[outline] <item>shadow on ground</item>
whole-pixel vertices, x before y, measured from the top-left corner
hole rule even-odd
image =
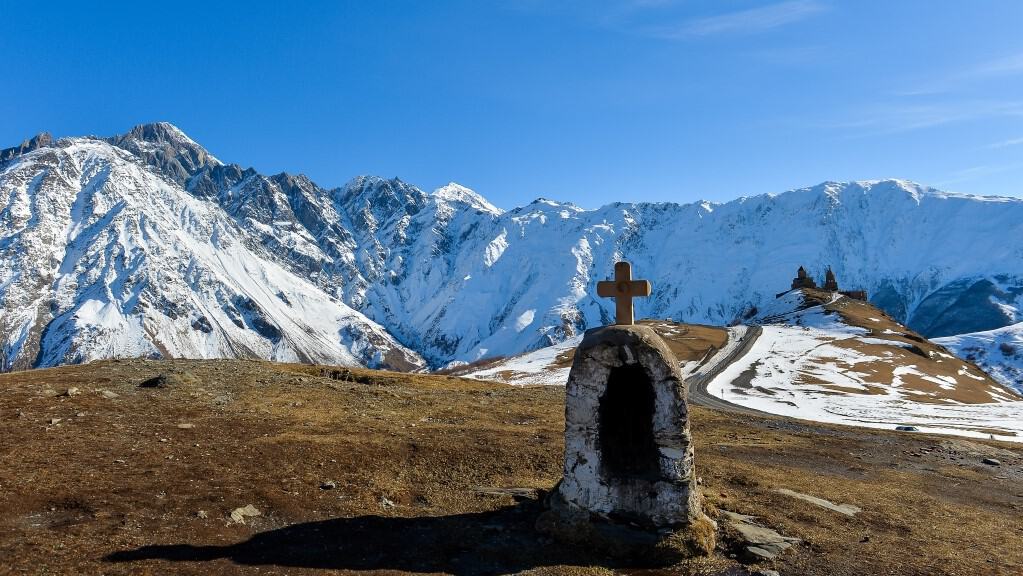
[[[488,512],[432,517],[394,517],[364,516],[298,524],[257,534],[250,539],[230,546],[154,545],[110,554],[105,560],[119,563],[152,560],[199,562],[225,558],[242,565],[265,565],[328,569],[371,570],[398,570],[412,572],[443,572],[463,576],[484,576],[506,574],[543,566],[559,565],[615,567],[611,560],[577,549],[562,546],[533,531],[535,520],[541,509],[540,503],[533,501]]]

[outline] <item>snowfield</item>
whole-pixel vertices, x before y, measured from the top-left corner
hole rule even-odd
[[[805,301],[800,291],[792,291],[775,300],[760,317],[763,331],[748,353],[714,377],[707,387],[707,392],[728,402],[769,413],[817,421],[890,429],[899,426],[913,426],[922,431],[1023,442],[1023,400],[976,368],[931,345],[914,340],[915,336],[885,318],[874,316],[870,307],[851,300],[839,301],[834,295],[825,305]],[[851,318],[865,319],[866,326],[849,324]]]
[[[475,379],[501,382],[517,385],[563,385],[567,383],[571,365],[560,366],[556,365],[559,358],[572,351],[581,343],[583,335],[579,335],[564,342],[512,358],[487,368],[471,372],[468,376]]]
[[[921,373],[912,366],[896,368],[896,376],[887,387],[865,386],[864,374],[856,371],[856,365],[881,360],[833,346],[833,341],[856,337],[846,333],[806,327],[764,326],[762,334],[747,354],[714,378],[708,386],[708,392],[728,402],[774,414],[816,421],[889,429],[902,425],[918,427],[919,431],[1023,442],[1023,402],[1001,395],[1000,401],[983,404],[936,403],[920,401],[918,395],[907,393],[901,386],[901,376]],[[823,384],[812,384],[798,379],[807,374]],[[935,384],[948,386],[948,382],[935,379]]]

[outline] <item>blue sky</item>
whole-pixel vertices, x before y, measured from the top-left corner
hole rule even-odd
[[[0,2],[0,148],[46,129],[58,136],[121,133],[138,123],[170,120],[224,161],[253,166],[263,172],[302,172],[329,188],[360,174],[395,176],[429,189],[457,180],[506,209],[542,196],[593,207],[610,201],[719,200],[839,180],[903,177],[946,189],[982,194],[1023,196],[1023,2],[782,0],[769,2],[666,0],[267,2]]]

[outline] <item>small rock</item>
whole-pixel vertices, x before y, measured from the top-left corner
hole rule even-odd
[[[190,423],[179,423],[178,425],[177,423],[177,428],[182,429],[192,429],[194,428],[194,424]]]
[[[797,492],[787,489],[781,488],[774,491],[798,499],[805,501],[810,503],[851,517],[862,511],[859,507],[849,504],[836,504],[821,498],[806,494]]]
[[[320,489],[325,490],[332,490],[336,488],[337,486],[335,482],[333,481],[326,481],[322,483],[321,482]]]
[[[235,523],[245,524],[245,517],[256,517],[261,515],[261,512],[252,505],[250,504],[243,507],[237,508],[231,512],[230,517]]]
[[[208,513],[204,510],[198,510],[194,515],[198,518],[204,519],[208,518]]]
[[[125,464],[125,460],[121,459],[116,459],[112,461],[116,464]]]
[[[992,458],[984,458],[982,461],[983,464],[993,466],[1000,466],[1000,461],[996,459]]]
[[[116,393],[112,391],[108,390],[101,390],[100,393],[104,398],[109,399],[114,399],[119,397],[120,396]]]
[[[866,535],[861,538],[860,543],[865,543],[870,542],[870,536],[868,535]]]
[[[736,531],[743,545],[745,554],[742,561],[753,562],[764,560],[771,560],[775,558],[793,545],[801,542],[800,538],[786,537],[771,529],[754,523],[754,517],[723,510],[721,510],[721,519],[729,523]]]
[[[780,572],[770,569],[759,569],[752,573],[752,576],[780,576]]]
[[[52,418],[47,422],[51,425],[55,425],[62,421],[62,419],[60,418]]]
[[[77,414],[76,412],[76,417],[80,417],[79,418],[87,416],[85,412],[78,412]]]
[[[66,396],[70,397],[72,396],[76,396],[80,394],[80,392],[79,388],[75,387],[70,387],[65,391],[63,395]]]
[[[382,497],[380,502],[382,507],[387,508],[393,508],[395,505],[395,503],[385,497]]]
[[[160,437],[159,442],[164,443],[168,442],[168,439],[166,438],[161,438]]]

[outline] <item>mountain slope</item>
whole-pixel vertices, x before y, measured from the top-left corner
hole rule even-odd
[[[558,344],[509,358],[496,358],[471,365],[460,366],[449,369],[446,373],[482,380],[494,381],[517,385],[566,385],[576,348],[583,339],[580,335]],[[718,327],[679,324],[668,321],[644,320],[637,323],[651,327],[666,343],[681,363],[688,364],[687,369],[696,369],[700,362],[725,347],[731,337],[729,329]]]
[[[936,342],[954,351],[959,357],[967,359],[979,365],[995,379],[1023,393],[1023,323],[1018,323],[998,329],[935,339]]]
[[[224,305],[238,292],[251,293],[266,277],[329,307],[343,303],[342,316],[354,318],[388,350],[400,350],[410,366],[436,366],[539,349],[611,320],[614,302],[595,297],[595,283],[611,275],[614,260],[630,259],[638,276],[653,281],[654,296],[637,301],[637,316],[719,325],[734,322],[751,309],[768,304],[802,263],[817,277],[830,264],[844,288],[867,290],[873,302],[927,338],[996,329],[1023,320],[1023,200],[950,194],[902,181],[830,183],[777,195],[763,195],[720,204],[612,204],[594,210],[543,199],[503,212],[472,191],[452,183],[430,194],[399,180],[359,177],[340,188],[324,189],[305,177],[285,173],[269,176],[219,160],[170,124],[143,125],[113,138],[37,138],[0,153],[1,248],[11,264],[3,285],[4,326],[9,326],[8,365],[29,365],[45,327],[90,298],[84,288],[103,285],[123,291],[131,286],[93,278],[102,270],[74,270],[77,254],[88,254],[90,266],[108,262],[138,263],[136,243],[177,264],[183,310],[225,310],[225,334],[243,312],[238,304]],[[210,309],[184,302],[196,290],[188,276],[198,241],[206,250],[198,270],[245,286],[197,296]],[[279,299],[263,298],[259,309],[280,309],[272,322],[292,343],[280,350],[311,350],[299,317]],[[71,313],[56,324],[48,352],[37,359],[40,364],[81,359],[60,342],[79,330]],[[165,331],[163,313],[137,307],[127,293],[119,297],[122,321]],[[311,330],[345,348],[359,340],[362,361],[371,362],[373,343],[323,326]],[[131,346],[114,338],[86,356],[155,352],[133,336]],[[242,318],[244,329],[263,343],[244,343],[238,353],[276,354],[272,329],[263,336]],[[226,345],[196,344],[186,330],[182,346],[167,353],[232,354]],[[158,301],[162,276],[154,276],[144,301]],[[118,174],[114,189],[103,174],[111,169]],[[213,253],[228,261],[208,265]],[[258,262],[257,269],[243,268],[239,262]],[[122,218],[136,223],[118,229]],[[139,264],[139,275],[153,267]]]
[[[443,250],[416,250],[416,245],[395,247],[378,258],[376,267],[402,271],[389,283],[371,283],[369,315],[400,334],[420,334],[416,347],[436,363],[452,358],[468,361],[543,347],[610,320],[614,302],[594,297],[595,282],[610,277],[615,260],[629,258],[639,276],[653,281],[654,296],[637,302],[637,315],[709,324],[729,324],[745,311],[769,302],[788,282],[798,264],[805,263],[820,276],[830,263],[844,287],[867,289],[875,302],[895,317],[929,336],[996,327],[1015,321],[1020,305],[1018,295],[1023,284],[1023,202],[1013,199],[967,197],[947,194],[899,181],[827,185],[774,196],[747,198],[724,204],[616,204],[593,210],[544,200],[501,214],[480,214],[467,228],[436,219],[430,232],[444,237]]]
[[[412,369],[424,366],[420,356],[397,343],[383,328],[275,263],[262,259],[247,246],[249,240],[218,206],[199,199],[150,170],[136,155],[97,139],[73,139],[29,152],[0,170],[0,187],[5,191],[0,209],[0,258],[9,264],[0,271],[0,328],[3,334],[3,361],[5,369],[44,366],[118,356],[177,357],[245,357],[378,366]]]
[[[785,293],[756,317],[764,330],[747,354],[715,377],[706,387],[710,393],[729,402],[762,411],[804,419],[879,428],[911,425],[921,430],[985,438],[991,436],[1004,440],[1023,441],[1023,399],[970,363],[955,357],[947,350],[917,335],[867,303],[825,292],[813,290],[798,290]]]
[[[642,322],[654,328],[677,354],[690,387],[700,380],[699,374],[708,374],[707,393],[735,405],[802,419],[888,429],[904,424],[933,432],[1023,442],[1023,399],[971,364],[904,327],[870,304],[824,291],[798,290],[783,294],[750,319],[762,328],[748,352],[727,365],[732,352],[748,332],[748,325],[726,329],[647,320]],[[571,360],[581,336],[550,347],[509,358],[457,368],[451,373],[478,379],[521,385],[526,384],[564,385],[568,378]],[[706,402],[690,391],[690,401]]]

